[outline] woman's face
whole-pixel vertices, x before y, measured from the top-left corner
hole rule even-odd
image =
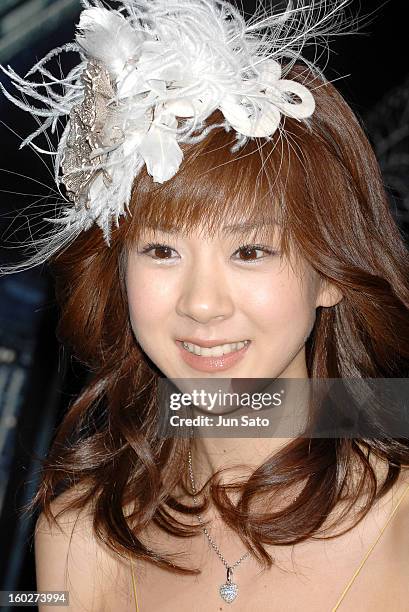
[[[278,225],[271,225],[268,238],[261,242],[253,230],[250,234],[231,227],[228,234],[221,232],[217,237],[209,238],[197,232],[187,235],[147,230],[138,243],[129,253],[126,271],[126,284],[131,324],[136,338],[142,349],[167,378],[205,378],[211,376],[237,378],[306,378],[305,343],[314,325],[317,306],[331,306],[342,297],[330,286],[324,286],[318,275],[306,262],[300,262],[294,271],[286,258],[280,257]],[[199,347],[219,345],[209,354],[202,355]],[[182,341],[199,346],[190,348],[194,353],[183,347]],[[250,341],[236,347],[230,344],[242,341]]]

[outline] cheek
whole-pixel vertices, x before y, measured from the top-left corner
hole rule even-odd
[[[126,280],[128,303],[130,318],[135,335],[139,338],[149,329],[151,335],[157,326],[158,321],[163,317],[166,307],[169,302],[165,284],[158,282],[157,275],[149,274],[148,270],[134,266],[132,269],[127,271]]]
[[[301,285],[298,279],[292,275],[284,273],[272,277],[259,278],[247,288],[245,294],[246,298],[243,308],[262,332],[276,338],[300,338],[305,341],[313,326],[315,319],[315,295],[312,283]]]

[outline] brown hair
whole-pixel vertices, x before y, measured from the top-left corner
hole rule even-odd
[[[375,156],[356,117],[336,89],[299,65],[292,68],[289,78],[301,81],[313,90],[317,109],[307,124],[286,117],[279,133],[264,141],[250,140],[238,153],[229,151],[235,136],[216,126],[202,142],[184,147],[184,160],[177,175],[160,186],[144,170],[135,180],[129,215],[113,231],[111,247],[107,247],[98,227],[83,233],[72,246],[53,261],[61,312],[59,336],[90,369],[91,379],[64,417],[44,466],[41,485],[30,507],[42,509],[51,521],[50,503],[58,493],[76,484],[83,484],[69,508],[80,509],[92,501],[95,533],[120,555],[129,554],[173,571],[196,574],[200,570],[176,565],[171,555],[162,555],[145,547],[137,533],[151,521],[162,530],[186,537],[201,533],[201,528],[175,519],[170,513],[195,514],[205,508],[183,503],[174,495],[176,490],[189,490],[186,480],[189,439],[160,439],[157,434],[157,382],[161,374],[137,344],[130,326],[124,276],[126,253],[146,225],[189,230],[199,227],[212,234],[224,219],[279,217],[283,229],[281,251],[288,254],[291,243],[319,274],[340,289],[344,298],[333,307],[318,307],[316,321],[306,346],[308,374],[316,378],[361,377],[398,377],[407,371],[409,352],[409,270],[407,249],[391,214]],[[206,503],[211,499],[227,523],[267,568],[273,561],[262,544],[294,544],[321,532],[325,520],[341,499],[350,499],[345,515],[352,509],[363,489],[369,494],[354,526],[396,481],[402,468],[409,465],[409,447],[406,440],[385,436],[381,439],[296,439],[272,457],[243,484],[237,486],[241,493],[237,507],[231,504],[215,474],[204,489]],[[301,483],[305,484],[298,499],[279,511],[271,502]],[[370,457],[380,457],[388,466],[388,475],[380,487]],[[263,500],[263,513],[252,513],[249,508],[254,501]],[[360,479],[355,489],[352,483],[352,471],[358,463]],[[208,121],[214,126],[222,116],[216,111]],[[124,517],[124,505],[133,504],[133,512]]]

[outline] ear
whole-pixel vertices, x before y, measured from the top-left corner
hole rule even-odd
[[[336,286],[325,279],[321,278],[320,281],[320,288],[317,295],[316,306],[321,306],[328,307],[333,306],[340,302],[343,298],[343,294]]]

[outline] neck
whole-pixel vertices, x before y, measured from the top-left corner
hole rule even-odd
[[[283,400],[280,405],[261,410],[243,409],[224,411],[220,409],[212,414],[214,421],[218,422],[222,419],[229,424],[235,417],[240,421],[240,416],[244,414],[252,418],[268,419],[269,425],[266,429],[261,426],[249,428],[224,426],[220,428],[220,437],[206,437],[203,431],[208,435],[208,430],[195,430],[192,442],[192,468],[197,492],[209,478],[219,470],[225,470],[219,479],[224,485],[238,480],[244,483],[254,471],[276,453],[285,447],[301,434],[305,427],[308,414],[308,404],[310,388],[308,379],[299,379],[292,384],[284,379],[277,379],[274,384],[273,394],[278,389],[283,392],[281,396]],[[237,391],[237,383],[232,379],[232,389]],[[250,437],[238,437],[243,432]],[[272,391],[270,386],[268,393]],[[199,409],[195,413],[201,413]]]
[[[192,443],[192,466],[196,490],[199,490],[208,479],[219,470],[225,470],[220,479],[223,484],[238,480],[244,481],[272,455],[292,442],[294,438],[277,438],[271,439],[259,438],[255,439],[245,438],[195,438]]]

